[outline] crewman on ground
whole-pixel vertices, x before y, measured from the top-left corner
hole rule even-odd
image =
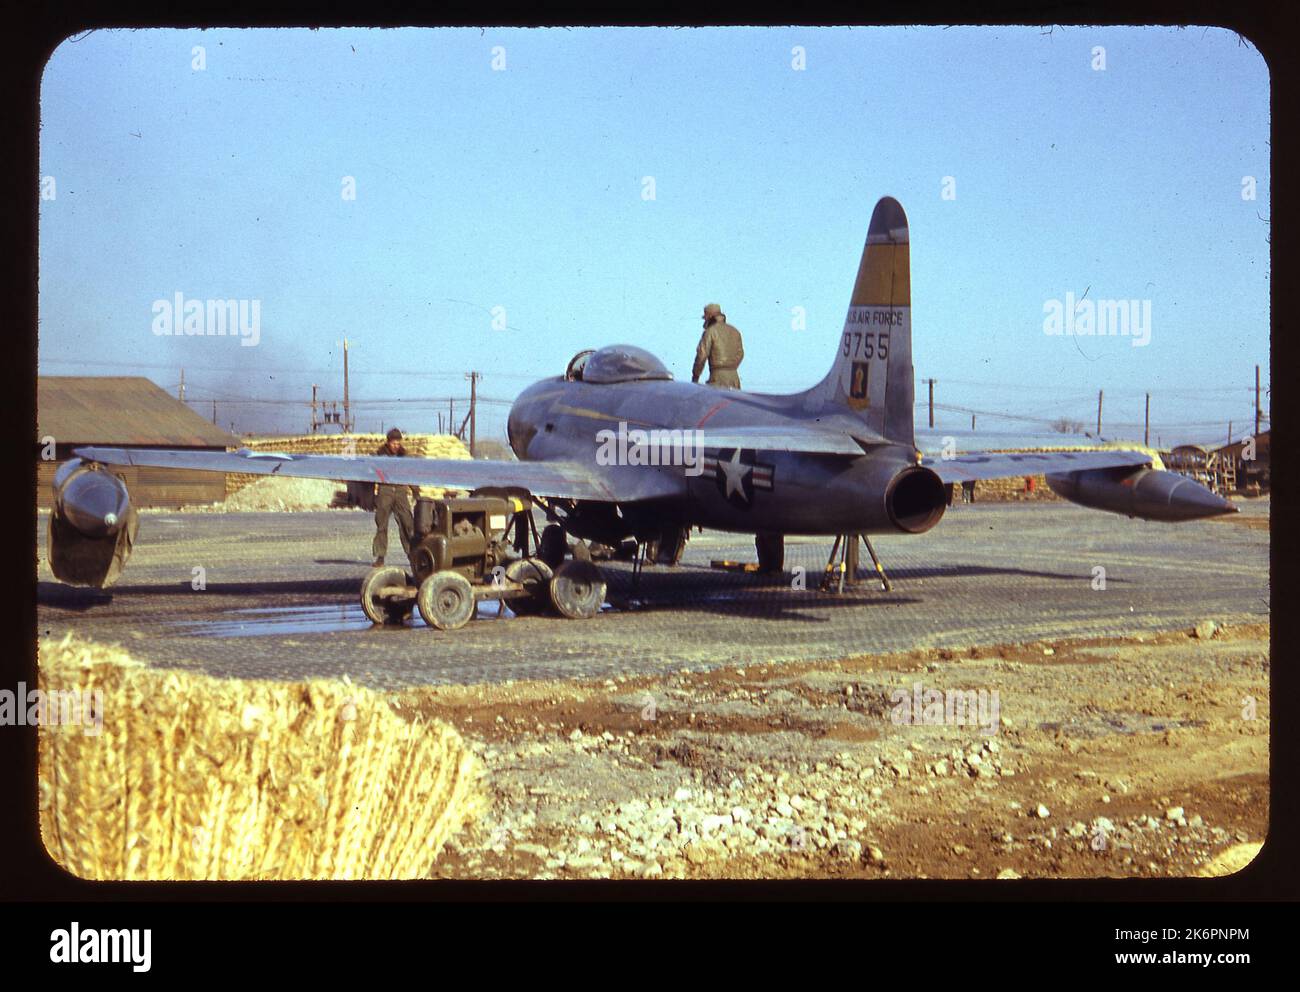
[[[726,322],[726,317],[717,303],[708,303],[703,310],[704,331],[698,346],[692,374],[692,382],[697,382],[707,360],[709,367],[709,377],[706,384],[720,388],[740,389],[741,385],[737,370],[744,356],[742,336],[738,330]]]
[[[401,543],[409,562],[411,554],[411,544],[415,529],[412,511],[407,495],[408,488],[418,493],[415,487],[382,483],[376,485],[375,520],[377,528],[373,543],[374,567],[384,566],[388,540],[389,519],[392,514],[397,520]],[[399,429],[393,428],[387,433],[385,442],[379,446],[375,454],[381,456],[405,457],[408,453],[402,443],[402,435]]]

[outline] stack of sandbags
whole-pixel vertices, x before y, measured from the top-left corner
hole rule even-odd
[[[69,637],[42,650],[39,676],[42,691],[63,690],[92,698],[103,727],[63,725],[41,727],[39,748],[40,822],[46,849],[68,871],[89,879],[393,879],[426,877],[447,839],[482,809],[481,764],[453,728],[441,723],[403,720],[378,693],[342,682],[281,683],[222,679],[145,667],[120,651]]]
[[[385,439],[383,434],[318,434],[314,435],[246,439],[245,446],[256,451],[274,451],[295,454],[343,454],[372,455]],[[430,458],[463,460],[471,458],[467,447],[456,435],[436,434],[410,434],[404,436],[403,443],[410,456]],[[253,474],[231,474],[226,476],[226,492],[227,498],[263,476]],[[437,498],[445,496],[450,490],[434,487],[421,487],[421,495]]]
[[[347,491],[343,484],[327,480],[270,476],[261,476],[226,499],[222,508],[226,511],[302,511],[328,509],[335,505],[337,498]]]

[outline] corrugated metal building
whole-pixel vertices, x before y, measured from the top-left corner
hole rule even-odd
[[[239,440],[203,418],[145,377],[41,376],[37,385],[37,413],[38,507],[49,507],[53,501],[52,478],[59,464],[72,456],[72,448],[88,445],[123,447],[167,447],[222,451],[238,448]],[[219,502],[225,499],[225,478],[220,474],[170,471],[145,468],[120,468],[114,470],[125,480],[135,506],[175,507],[190,504]]]

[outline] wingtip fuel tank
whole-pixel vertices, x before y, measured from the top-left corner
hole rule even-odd
[[[138,516],[131,504],[126,485],[119,477],[97,465],[74,458],[63,464],[55,475],[53,485],[55,498],[49,521],[47,550],[50,566],[56,578],[70,584],[103,588],[113,583],[120,574],[132,549],[138,528]]]
[[[1155,521],[1179,522],[1239,512],[1239,508],[1193,479],[1173,472],[1149,468],[1118,468],[1049,475],[1045,478],[1050,488],[1065,499],[1087,507]]]

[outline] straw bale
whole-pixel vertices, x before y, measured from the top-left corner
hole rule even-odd
[[[84,726],[45,726],[39,731],[40,823],[47,850],[68,871],[89,879],[394,879],[426,877],[448,838],[483,809],[482,765],[453,728],[438,721],[408,721],[395,713],[381,695],[346,680],[296,683],[218,679],[178,670],[158,670],[137,663],[121,650],[68,637],[45,646],[40,668],[41,689],[103,690],[102,731],[91,735]]]
[[[247,439],[244,446],[256,451],[274,451],[295,454],[336,454],[350,453],[361,455],[371,455],[384,440],[384,434],[339,434],[267,437]],[[403,443],[410,456],[440,459],[468,460],[470,454],[464,442],[454,435],[440,434],[410,434],[404,436]],[[227,498],[264,477],[256,474],[235,473],[227,475],[226,492]],[[441,498],[454,491],[438,487],[421,487],[421,495],[433,498]]]

